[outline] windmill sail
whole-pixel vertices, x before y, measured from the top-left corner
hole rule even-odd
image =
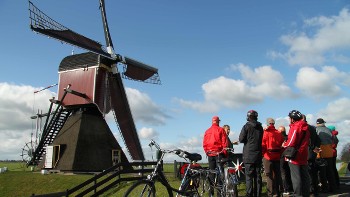
[[[84,49],[91,51],[104,56],[112,59],[111,55],[106,52],[101,44],[98,42],[86,37],[71,30],[59,23],[54,20],[48,16],[39,9],[31,2],[29,0],[30,23],[30,28],[34,31],[48,36]]]
[[[146,82],[149,82],[155,84],[160,84],[160,79],[158,73],[158,69],[128,57],[125,57],[124,60],[127,67],[126,66],[123,73],[123,77],[129,79]]]
[[[109,30],[106,14],[105,9],[105,5],[104,0],[100,0],[100,6],[102,18],[104,30],[105,38],[107,47],[111,47],[113,50],[113,43],[110,35]]]
[[[142,149],[137,133],[129,105],[125,91],[120,75],[117,73],[110,77],[109,78],[111,102],[112,109],[114,110],[116,120],[118,121],[118,124],[126,146],[133,160],[145,160]]]

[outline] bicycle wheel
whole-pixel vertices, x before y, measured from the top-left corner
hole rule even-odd
[[[185,179],[180,187],[179,191],[183,191],[188,192],[190,193],[187,195],[183,194],[179,194],[175,195],[178,197],[183,196],[188,196],[199,197],[200,195],[198,191],[199,188],[200,190],[200,178],[199,174],[195,174],[197,175],[193,175],[186,177],[185,178]]]
[[[148,180],[140,180],[136,182],[125,192],[124,197],[155,197],[156,190],[155,189],[153,182],[152,182]]]
[[[227,176],[227,178],[225,186],[225,196],[228,197],[238,197],[238,192],[237,183],[238,183],[237,179],[236,174],[232,174],[228,173]]]
[[[201,175],[198,189],[198,192],[200,196],[208,196],[210,192],[211,181],[210,180],[208,176],[206,175],[208,174],[203,174],[205,175]]]

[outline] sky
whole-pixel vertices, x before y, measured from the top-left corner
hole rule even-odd
[[[148,1],[134,0],[105,0],[109,27],[116,53],[130,57],[158,68],[162,85],[157,85],[125,80],[124,84],[138,133],[146,159],[152,160],[156,153],[148,147],[149,139],[154,139],[164,149],[180,148],[188,151],[202,154],[205,161],[202,143],[204,133],[211,125],[211,118],[216,115],[221,119],[220,125],[228,124],[231,128],[230,140],[237,140],[242,127],[246,122],[246,112],[252,109],[257,111],[259,120],[264,126],[268,117],[276,119],[276,127],[289,125],[288,113],[292,110],[298,110],[307,116],[308,123],[314,125],[317,118],[323,118],[327,125],[334,125],[339,132],[339,153],[350,140],[350,66],[350,2],[346,0],[314,0],[230,1],[186,0],[170,1],[152,0]],[[46,113],[49,106],[49,99],[57,95],[57,86],[45,90],[35,94],[34,91],[40,90],[50,85],[58,83],[58,66],[63,58],[72,54],[82,53],[86,51],[33,32],[29,28],[28,1],[1,0],[0,5],[0,68],[0,160],[12,159],[21,160],[22,149],[26,143],[37,140],[36,120],[30,118],[38,112]],[[66,0],[32,0],[36,6],[53,19],[76,32],[104,44],[104,36],[98,1]],[[125,148],[112,114],[107,114],[106,119],[119,144]],[[235,153],[241,153],[243,144],[235,146]],[[182,160],[174,156],[167,156],[166,160]]]

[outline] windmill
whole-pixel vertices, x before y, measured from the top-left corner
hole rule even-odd
[[[128,57],[115,53],[107,21],[104,0],[99,0],[101,14],[106,44],[105,47],[100,43],[75,32],[55,21],[44,13],[29,0],[30,27],[33,31],[84,49],[90,52],[64,57],[59,66],[58,100],[52,99],[49,111],[52,116],[48,117],[43,130],[43,135],[31,161],[27,165],[37,165],[41,161],[47,159],[48,154],[52,155],[54,163],[51,168],[59,168],[69,171],[95,171],[102,170],[114,163],[110,158],[104,159],[112,154],[110,149],[121,149],[104,120],[104,115],[112,111],[115,119],[129,153],[133,160],[145,160],[130,109],[123,83],[121,78],[156,84],[160,84],[158,69]],[[127,161],[123,151],[119,157],[123,161]],[[123,73],[118,70],[118,65],[122,65]],[[106,165],[96,164],[105,161]],[[52,149],[48,149],[49,145],[54,145]],[[52,111],[54,105],[58,107]],[[71,163],[69,168],[67,163]]]

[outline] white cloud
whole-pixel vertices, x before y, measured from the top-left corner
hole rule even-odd
[[[283,53],[274,51],[270,52],[271,57],[281,57],[288,61],[290,65],[312,66],[324,64],[327,59],[325,56],[332,56],[332,53],[337,50],[350,49],[350,14],[348,9],[344,9],[340,11],[339,15],[328,17],[322,16],[306,19],[304,22],[306,28],[310,28],[310,35],[306,32],[295,33],[281,36],[281,42],[289,48],[287,52]],[[342,62],[349,59],[342,55],[333,56],[334,61]]]
[[[137,123],[137,121],[139,121],[150,124],[155,125],[161,125],[165,124],[165,120],[171,117],[161,110],[163,110],[163,109],[155,104],[147,94],[143,93],[138,90],[130,88],[126,88],[126,92],[132,113],[133,117]]]
[[[272,67],[267,65],[258,67],[253,70],[248,66],[241,64],[233,65],[231,69],[235,69],[239,70],[244,80],[248,84],[253,84],[252,88],[254,92],[258,95],[268,96],[272,96],[274,98],[284,98],[294,96],[291,90],[288,86],[284,84],[284,78],[282,74],[278,71],[273,69]]]
[[[145,128],[141,128],[139,132],[139,135],[140,139],[147,139],[149,140],[157,138],[159,135],[159,133],[152,128],[147,128],[143,127]]]
[[[42,91],[34,95],[34,91],[42,89],[24,85],[17,85],[5,83],[0,83],[0,154],[0,159],[14,159],[16,160],[21,159],[22,149],[26,144],[32,140],[35,142],[36,130],[36,120],[30,118],[36,114],[38,109],[46,114],[49,107],[49,99],[56,95],[48,90]],[[31,140],[31,133],[33,134],[33,138]]]
[[[281,73],[270,66],[262,66],[254,69],[254,70],[247,66],[242,64],[232,65],[230,68],[241,73],[243,80],[238,80],[229,78],[222,76],[211,80],[202,85],[202,88],[205,100],[203,102],[195,101],[187,101],[179,98],[178,101],[181,105],[203,112],[217,112],[222,107],[230,108],[233,109],[243,107],[249,105],[263,102],[264,97],[270,97],[274,99],[279,99],[294,96],[290,88],[284,84],[283,77]]]
[[[322,66],[320,72],[314,68],[310,67],[306,67],[300,68],[297,74],[296,79],[295,85],[306,95],[312,98],[327,98],[337,96],[341,93],[341,89],[340,85],[350,86],[350,73],[340,72],[336,67],[330,66]]]
[[[324,71],[317,71],[316,69],[309,67],[303,67],[298,71],[295,84],[303,93],[311,97],[317,98],[324,97],[330,97],[338,95],[340,91],[340,87],[337,86],[333,77]]]
[[[350,109],[349,111],[350,105],[350,99],[344,97],[333,101],[329,103],[328,104],[325,109],[322,109],[317,113],[318,117],[322,117],[328,123],[342,122],[343,121],[350,120]]]

